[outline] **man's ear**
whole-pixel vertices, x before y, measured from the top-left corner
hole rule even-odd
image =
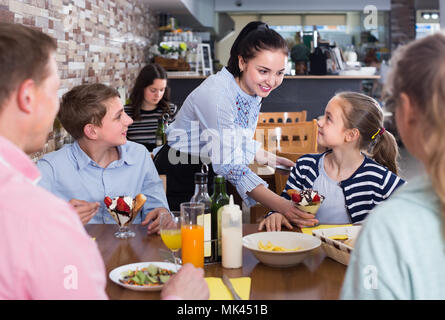
[[[25,113],[29,114],[33,111],[36,98],[36,86],[35,82],[31,79],[26,79],[26,80],[22,82],[17,91],[17,103],[20,110]]]
[[[96,126],[92,124],[88,124],[84,126],[83,130],[84,134],[88,139],[93,140],[97,139],[98,134],[97,133]]]

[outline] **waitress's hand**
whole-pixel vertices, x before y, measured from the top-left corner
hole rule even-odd
[[[285,166],[290,167],[292,168],[295,164],[294,162],[286,158],[282,157],[276,156],[276,165],[281,165]]]
[[[310,214],[296,208],[293,203],[289,200],[287,200],[288,202],[287,209],[283,211],[284,216],[288,219],[290,223],[299,227],[311,227],[317,225],[319,222],[315,217],[313,214]]]

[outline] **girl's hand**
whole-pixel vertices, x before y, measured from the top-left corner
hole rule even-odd
[[[282,225],[289,229],[289,230],[293,229],[292,225],[291,225],[286,217],[279,213],[275,213],[273,214],[272,214],[266,218],[259,224],[258,231],[261,231],[265,226],[267,232],[272,231],[281,231],[281,227]]]
[[[300,210],[294,206],[292,202],[289,199],[288,203],[289,201],[288,209],[283,212],[284,216],[288,219],[290,223],[299,227],[310,227],[314,226],[320,222],[315,218],[314,214],[310,214]]]

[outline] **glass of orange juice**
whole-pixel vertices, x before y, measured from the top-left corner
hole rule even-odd
[[[163,213],[160,218],[160,236],[164,243],[172,253],[173,259],[175,263],[176,270],[178,270],[176,263],[177,259],[175,254],[181,247],[181,230],[180,211],[172,211],[171,215],[167,213]]]
[[[181,225],[182,249],[182,264],[191,263],[196,267],[204,268],[204,226],[199,224],[198,223],[198,216],[203,215],[205,207],[203,203],[180,203]]]

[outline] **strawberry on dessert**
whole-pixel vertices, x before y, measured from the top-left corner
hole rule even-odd
[[[320,206],[324,199],[324,196],[320,195],[317,190],[309,189],[302,190],[289,189],[287,192],[295,206],[301,210],[310,213],[315,214]]]

